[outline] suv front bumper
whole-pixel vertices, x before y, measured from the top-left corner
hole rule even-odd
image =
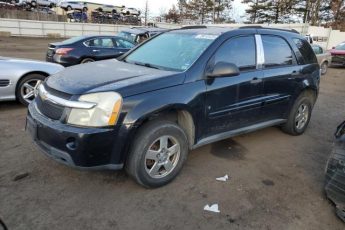
[[[40,149],[48,156],[59,162],[69,166],[81,169],[101,169],[118,170],[123,168],[123,155],[122,153],[125,148],[126,138],[129,130],[127,126],[123,125],[118,125],[111,128],[82,128],[70,126],[57,121],[52,120],[39,113],[35,101],[29,105],[26,123],[26,130]]]

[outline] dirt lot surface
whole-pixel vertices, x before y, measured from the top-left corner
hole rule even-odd
[[[270,128],[205,146],[190,153],[187,163],[175,181],[165,187],[153,190],[144,189],[136,184],[122,172],[95,172],[77,171],[59,164],[44,156],[33,144],[24,131],[26,108],[15,102],[0,103],[0,215],[10,229],[130,229],[292,229],[345,229],[345,225],[336,217],[333,206],[325,197],[323,191],[324,171],[327,158],[331,151],[333,134],[337,125],[344,121],[345,69],[333,68],[322,78],[320,95],[309,128],[304,135],[297,137],[286,135],[277,128]],[[44,59],[44,54],[49,40],[14,38],[0,38],[0,55],[40,59]],[[219,203],[220,215],[203,211],[205,204]],[[232,178],[227,182],[217,182],[215,178],[228,174]]]

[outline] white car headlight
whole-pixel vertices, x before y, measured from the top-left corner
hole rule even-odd
[[[112,92],[103,92],[101,93],[96,93],[83,95],[79,97],[79,101],[87,102],[91,102],[97,104],[94,108],[90,109],[80,109],[72,108],[67,121],[68,124],[90,127],[100,127],[111,126],[116,124],[121,111],[122,103],[122,97],[118,93]]]

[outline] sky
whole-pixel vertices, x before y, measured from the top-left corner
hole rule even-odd
[[[173,4],[177,4],[177,0],[148,0],[149,4],[150,14],[152,16],[157,16],[164,12],[168,11],[171,7]],[[144,9],[146,0],[88,0],[86,1],[93,2],[104,4],[109,4],[120,5],[118,6],[124,5],[127,7],[132,7],[142,9]],[[240,20],[242,15],[244,15],[246,6],[240,2],[242,1],[240,0],[235,0],[233,4],[233,9],[234,7],[233,13],[234,18],[238,21]]]

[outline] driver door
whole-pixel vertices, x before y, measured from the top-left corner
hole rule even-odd
[[[206,97],[206,132],[206,136],[210,136],[237,129],[249,126],[261,120],[261,111],[263,100],[263,86],[262,79],[263,75],[262,71],[257,69],[256,59],[256,44],[254,35],[247,35],[229,39],[221,45],[208,65],[214,66],[217,62],[226,62],[235,64],[240,69],[240,75],[229,77],[225,76],[216,78],[207,78],[206,83],[207,90]]]

